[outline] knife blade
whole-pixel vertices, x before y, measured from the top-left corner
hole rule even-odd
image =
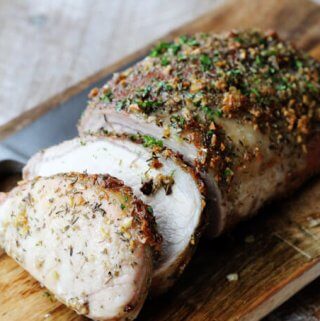
[[[29,125],[11,136],[0,142],[0,178],[6,176],[20,172],[29,158],[40,150],[72,138],[78,135],[76,126],[79,119],[87,104],[88,94],[93,87],[100,87],[111,78],[113,74],[109,74],[98,81],[90,85],[84,90],[70,98],[65,102],[40,117]],[[142,57],[140,57],[118,69],[118,72],[127,69],[142,59]]]
[[[0,143],[0,179],[19,172],[22,170],[23,166],[31,156],[40,150],[63,141],[63,140],[71,138],[77,135],[76,124],[86,104],[88,90],[86,90],[72,98],[65,103],[45,114],[32,123]]]
[[[14,160],[22,162],[26,162],[30,156],[42,149],[71,138],[77,135],[76,125],[79,118],[86,105],[87,95],[90,89],[87,89],[68,100],[63,104],[53,109],[36,120],[32,123],[0,143],[0,161],[7,160]],[[101,85],[100,83],[94,85]]]

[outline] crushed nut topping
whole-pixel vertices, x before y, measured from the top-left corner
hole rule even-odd
[[[248,156],[239,151],[224,129],[224,121],[235,120],[243,125],[248,124],[255,130],[267,136],[270,142],[269,149],[281,153],[287,145],[289,154],[306,152],[309,138],[316,132],[320,132],[320,63],[298,50],[290,42],[281,41],[275,32],[248,31],[235,31],[223,36],[200,33],[193,36],[182,36],[170,42],[161,42],[153,48],[149,56],[137,65],[114,77],[108,84],[109,96],[113,98],[105,101],[105,94],[102,89],[97,96],[92,99],[91,104],[96,108],[114,108],[119,112],[132,112],[148,120],[153,119],[157,125],[163,128],[163,138],[167,139],[174,133],[187,142],[192,142],[202,151],[196,163],[198,171],[206,171],[210,167],[214,169],[216,180],[221,188],[229,186],[237,169]],[[147,137],[145,144],[161,147],[163,142]]]

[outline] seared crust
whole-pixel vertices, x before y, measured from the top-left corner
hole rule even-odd
[[[299,153],[306,149],[306,143],[319,129],[320,113],[318,109],[320,102],[320,85],[319,80],[320,64],[302,52],[298,51],[289,43],[279,40],[277,33],[252,31],[232,32],[221,36],[206,34],[197,34],[192,37],[181,37],[169,43],[161,43],[151,52],[150,56],[134,67],[114,76],[113,80],[98,91],[93,91],[89,109],[99,109],[112,108],[119,112],[133,114],[139,117],[153,117],[158,126],[164,127],[168,126],[169,131],[179,127],[179,135],[183,140],[194,143],[198,148],[209,149],[196,161],[199,170],[211,167],[215,170],[220,188],[231,183],[232,172],[243,158],[256,157],[251,151],[241,152],[225,131],[220,119],[235,119],[244,124],[248,124],[269,137],[271,150],[276,149],[280,152],[284,150],[284,144],[289,145],[291,150]],[[233,154],[237,156],[241,160],[237,161]]]
[[[149,134],[153,131],[157,140],[161,134],[164,144],[186,150],[183,146],[195,146],[195,156],[185,151],[183,156],[194,164],[195,168],[214,185],[218,187],[216,192],[217,204],[220,213],[211,215],[217,220],[218,227],[211,233],[217,234],[255,212],[266,202],[280,195],[285,195],[295,186],[300,185],[312,174],[319,171],[320,161],[315,159],[310,166],[310,157],[314,152],[310,149],[320,131],[320,63],[298,50],[290,43],[280,40],[275,32],[247,31],[234,31],[224,35],[202,34],[181,37],[171,42],[164,42],[157,45],[146,59],[129,69],[117,75],[102,88],[91,93],[91,100],[79,126],[80,133],[103,130],[130,131],[143,132],[146,128]],[[250,183],[260,185],[252,201],[241,200],[245,181],[250,190]],[[270,189],[266,192],[257,178],[271,180],[279,176],[280,187],[269,184]],[[293,176],[303,173],[297,183]]]
[[[160,254],[162,240],[162,236],[157,231],[155,218],[150,210],[150,207],[135,197],[130,187],[124,185],[123,181],[120,180],[107,174],[104,175],[96,175],[84,176],[89,178],[93,184],[100,186],[103,188],[109,189],[117,191],[121,191],[132,196],[133,200],[132,203],[133,207],[132,211],[133,223],[133,227],[138,228],[140,232],[141,239],[152,247],[154,251],[155,260]],[[84,174],[67,173],[66,176],[69,177],[76,175],[82,178]]]
[[[80,173],[73,173],[71,172],[69,173],[54,175],[58,177],[61,176],[69,180],[74,179],[75,181],[79,180],[86,181],[88,185],[92,184],[92,186],[98,186],[104,189],[113,190],[118,192],[122,192],[130,195],[133,199],[132,203],[133,207],[131,214],[134,219],[134,223],[133,227],[138,228],[140,232],[139,233],[143,242],[147,242],[154,251],[154,256],[156,260],[160,253],[162,240],[162,236],[157,231],[155,219],[151,212],[149,207],[140,200],[135,197],[130,187],[124,185],[123,181],[120,180],[107,174],[101,175],[88,175]],[[23,181],[19,182],[20,186],[29,182],[27,181]],[[0,195],[0,201],[6,197],[4,196]],[[34,181],[41,179],[41,177],[37,177]]]

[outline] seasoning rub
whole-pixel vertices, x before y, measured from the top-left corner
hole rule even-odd
[[[160,247],[161,238],[155,230],[153,217],[143,203],[135,198],[130,189],[124,186],[122,182],[109,176],[95,175],[91,176],[71,173],[44,178],[36,178],[28,182],[23,182],[9,193],[0,204],[0,246],[25,269],[60,300],[75,311],[96,320],[133,320],[140,310],[148,292],[153,269],[153,262]]]
[[[101,135],[73,139],[43,151],[31,158],[24,170],[24,178],[29,179],[38,176],[48,176],[58,173],[67,173],[73,171],[94,174],[108,173],[123,180],[125,184],[131,187],[136,196],[150,206],[148,210],[152,212],[156,219],[159,232],[163,235],[162,253],[154,272],[152,284],[152,290],[153,294],[162,292],[172,285],[183,271],[193,254],[203,225],[204,187],[202,182],[192,169],[188,166],[173,152],[164,148],[161,143],[148,137],[136,135],[128,137],[122,136]],[[122,203],[121,208],[125,209],[126,204]]]
[[[81,134],[103,131],[147,135],[178,152],[202,174],[208,186],[210,203],[208,207],[211,220],[209,234],[213,236],[219,234],[242,219],[254,213],[266,202],[286,194],[300,185],[311,175],[320,170],[320,63],[298,50],[291,43],[280,40],[276,33],[248,30],[231,32],[221,35],[200,33],[190,36],[182,36],[171,42],[162,42],[155,46],[148,57],[133,67],[117,74],[99,90],[92,91],[88,107],[80,121],[79,128]],[[105,93],[109,98],[108,102],[103,99]]]

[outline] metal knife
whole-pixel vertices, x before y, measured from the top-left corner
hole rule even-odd
[[[8,176],[15,174],[20,173],[24,165],[31,156],[40,150],[59,143],[67,139],[77,136],[77,131],[76,126],[81,114],[85,108],[87,103],[87,95],[91,88],[96,86],[100,86],[110,77],[108,77],[92,85],[88,88],[80,93],[74,96],[64,103],[45,114],[21,130],[0,143],[0,180]]]
[[[9,175],[20,173],[24,165],[30,157],[40,150],[59,143],[65,140],[70,139],[78,135],[76,126],[79,119],[87,104],[88,94],[92,88],[101,86],[112,77],[111,73],[102,79],[92,84],[87,88],[74,96],[62,104],[45,114],[29,125],[0,143],[0,180]],[[140,57],[118,69],[120,71],[126,69],[142,59],[142,57]]]

